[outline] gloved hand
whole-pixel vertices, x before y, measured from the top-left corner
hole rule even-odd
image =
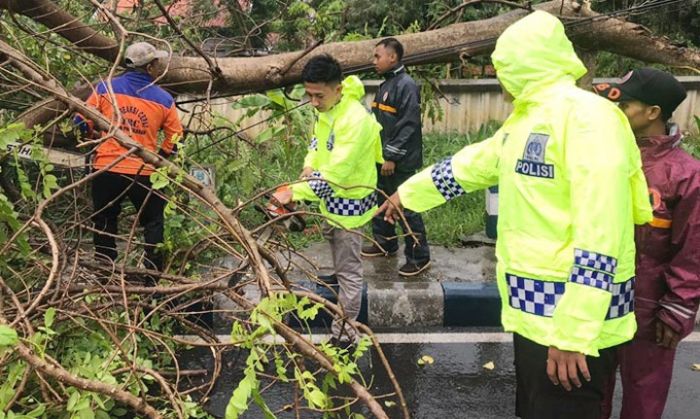
[[[289,186],[285,185],[280,187],[273,193],[271,201],[274,205],[282,206],[287,204],[292,201],[293,193]]]

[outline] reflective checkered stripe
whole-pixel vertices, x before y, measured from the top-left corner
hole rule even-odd
[[[510,304],[512,307],[531,314],[548,317],[552,316],[557,303],[565,291],[565,283],[544,281],[526,278],[510,274],[506,274],[510,299]]]
[[[465,194],[464,190],[455,179],[452,168],[452,157],[450,157],[434,165],[431,171],[431,177],[433,182],[438,190],[447,201],[448,201],[458,196]]]
[[[332,196],[334,192],[330,185],[326,181],[321,179],[321,173],[317,171],[313,171],[310,176],[312,178],[320,178],[318,179],[313,179],[308,181],[310,187],[315,194],[322,200],[324,200]]]
[[[593,287],[608,291],[613,280],[613,276],[607,274],[603,272],[584,268],[578,266],[574,266],[569,279],[572,282]]]
[[[311,140],[311,141],[308,148],[310,150],[316,151],[318,146],[318,139],[315,137],[314,136]]]
[[[574,264],[580,266],[590,268],[607,273],[614,276],[616,272],[617,263],[617,259],[613,257],[581,249],[575,249],[575,257]]]
[[[545,281],[517,276],[512,274],[506,274],[510,306],[527,313],[551,318],[558,302],[564,294],[566,283],[562,282]],[[613,319],[621,317],[633,311],[633,288],[634,278],[625,282],[617,284],[611,284],[608,288],[612,294],[612,298],[606,319]]]
[[[361,199],[356,199],[333,197],[326,198],[325,201],[327,211],[332,214],[346,216],[357,216],[362,215],[373,208],[377,203],[377,196],[375,192],[372,192],[371,194]]]
[[[609,311],[605,319],[611,319],[623,317],[634,310],[634,284],[635,278],[633,277],[630,279],[621,283],[612,284],[610,288],[612,294],[612,298]]]

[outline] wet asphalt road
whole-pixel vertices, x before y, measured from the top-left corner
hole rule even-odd
[[[382,347],[392,366],[406,398],[413,419],[464,418],[492,419],[499,418],[513,418],[514,394],[515,383],[512,346],[509,335],[501,334],[474,334],[461,330],[456,333],[442,334],[388,335]],[[693,363],[700,363],[700,335],[696,331],[691,342],[682,342],[678,350],[674,371],[674,378],[664,419],[697,419],[700,415],[700,373],[690,368]],[[246,357],[233,350],[225,355],[226,366],[206,407],[211,414],[222,417],[231,394],[240,376],[240,367]],[[367,379],[372,379],[372,391],[374,395],[389,393],[391,389],[387,376],[379,365],[376,354],[364,357],[360,363],[361,370]],[[278,409],[291,400],[289,387],[274,386],[266,391],[265,397],[273,410]],[[183,357],[181,368],[205,368],[209,362],[205,353],[191,352]],[[254,404],[242,418],[264,418],[261,412]],[[434,360],[434,364],[419,366],[416,361],[424,355],[430,355]],[[393,418],[401,417],[399,407],[387,407],[387,413]],[[620,396],[618,383],[614,409],[619,410]],[[303,418],[322,417],[310,412],[304,412]],[[291,414],[281,413],[278,418],[294,418]],[[484,365],[491,362],[495,365],[492,370],[485,369]],[[352,409],[369,417],[363,408]]]

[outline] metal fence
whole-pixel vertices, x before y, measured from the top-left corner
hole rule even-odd
[[[444,133],[455,132],[464,133],[476,130],[483,124],[492,121],[503,121],[511,111],[511,105],[503,100],[500,87],[495,79],[456,79],[437,82],[443,96],[439,101],[444,113],[442,120],[432,121],[424,116],[423,127],[424,133]],[[688,91],[688,97],[674,113],[672,120],[680,125],[682,130],[697,134],[698,128],[695,122],[694,116],[700,113],[700,77],[692,76],[680,76],[678,78]],[[244,114],[244,110],[231,108],[230,101],[224,102],[218,102],[213,107],[213,111],[230,120],[237,121]],[[380,80],[365,80],[366,94],[364,101],[369,106],[380,83]],[[252,117],[242,120],[241,127],[249,126],[261,121],[268,116],[263,111]],[[262,130],[267,128],[267,124],[260,124],[248,130],[248,134],[254,136]],[[615,81],[613,79],[595,79],[595,83]]]

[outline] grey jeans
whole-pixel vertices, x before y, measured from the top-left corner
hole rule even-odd
[[[333,336],[343,341],[349,340],[353,341],[357,340],[356,332],[347,322],[347,320],[356,320],[359,314],[361,303],[363,283],[363,271],[361,255],[362,240],[361,229],[343,230],[324,223],[323,228],[323,236],[329,242],[333,261],[334,269],[339,285],[338,302],[345,315],[345,318],[333,320],[332,331]]]

